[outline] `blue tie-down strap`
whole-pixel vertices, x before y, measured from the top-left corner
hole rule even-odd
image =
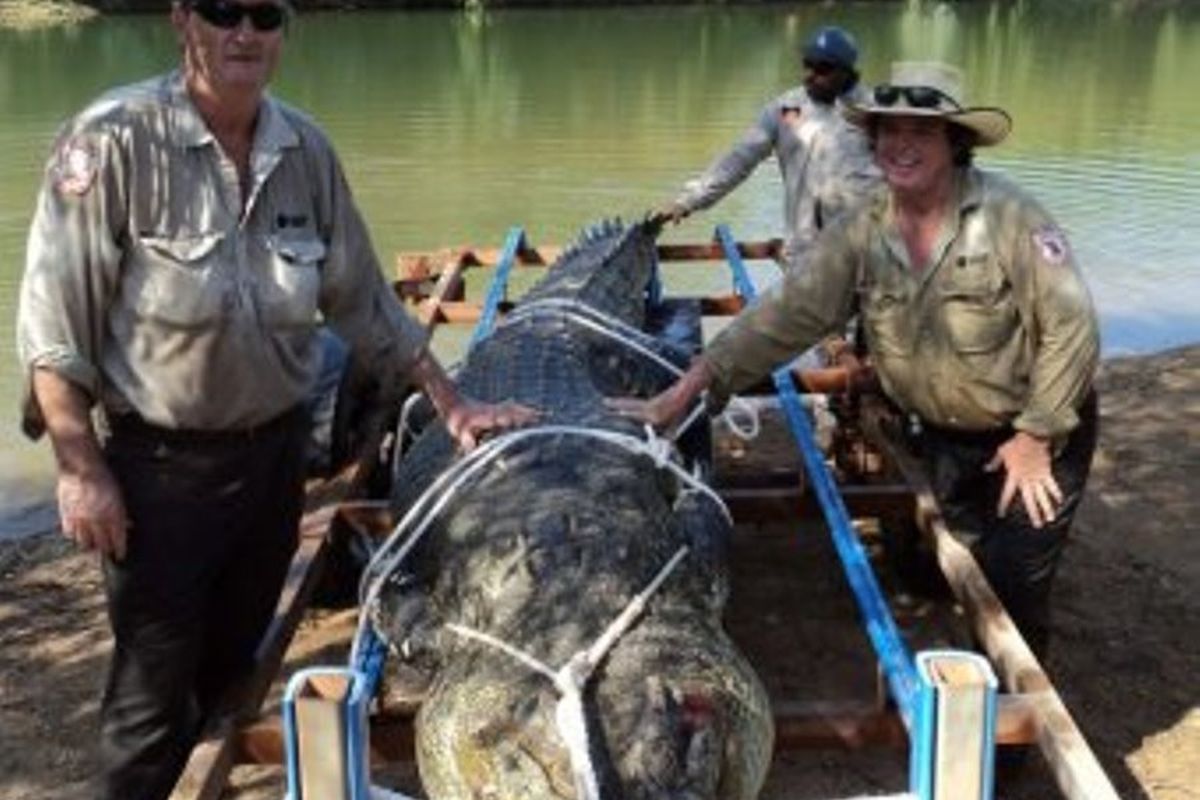
[[[516,226],[509,230],[491,282],[489,286],[480,318],[473,332],[469,347],[473,347],[491,333],[497,318],[500,304],[506,295],[510,273],[521,250],[526,247],[526,236],[522,227]]]
[[[376,634],[373,627],[364,621],[356,633],[356,640],[352,648],[353,660],[350,667],[358,671],[363,677],[368,696],[374,696],[382,676],[388,652],[386,643]]]
[[[287,779],[287,800],[371,800],[368,759],[368,705],[370,697],[365,676],[356,669],[341,667],[321,667],[300,670],[289,680],[283,699],[283,717]],[[312,770],[304,768],[307,757],[324,766],[319,788],[309,792],[304,776]],[[299,708],[309,702],[321,704],[321,713],[310,715]],[[343,688],[335,697],[329,697],[318,687],[331,685]],[[310,748],[318,742],[322,744],[320,754],[306,753],[306,742]],[[324,726],[326,730],[300,730],[302,726]],[[326,745],[332,742],[339,753],[329,752]],[[339,793],[330,798],[331,791]],[[340,784],[331,790],[333,783]],[[325,796],[315,796],[318,791]]]
[[[913,709],[918,683],[912,656],[892,616],[864,549],[854,530],[839,490],[820,450],[788,369],[784,367],[775,372],[773,378],[784,411],[830,531],[837,552],[860,611],[866,631],[881,665],[892,697],[912,737]],[[731,270],[735,289],[747,303],[755,302],[757,295],[754,283],[743,261],[735,239],[726,225],[719,225],[715,233]]]

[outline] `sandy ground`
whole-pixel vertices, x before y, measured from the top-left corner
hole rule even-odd
[[[1200,800],[1200,634],[1200,496],[1193,481],[1200,472],[1200,345],[1157,355],[1107,362],[1100,377],[1102,433],[1092,478],[1056,587],[1055,646],[1046,666],[1122,797],[1132,800]],[[95,562],[56,536],[0,545],[0,800],[73,800],[92,795],[90,779],[96,768],[97,702],[110,646]],[[846,622],[854,613],[822,536],[770,537],[773,547],[800,547],[812,571],[782,612],[761,617],[756,624],[775,630],[783,657],[763,677],[774,692],[813,697],[870,697],[875,678],[863,641]],[[766,797],[799,800],[897,792],[904,788],[904,752],[888,750],[806,753],[781,759],[767,786]],[[1001,800],[1032,800],[1059,796],[1037,758],[1020,774],[1003,780],[996,793]],[[229,796],[245,800],[282,796],[277,771],[242,769]],[[326,632],[309,622],[288,657],[292,664],[331,658]],[[785,561],[766,549],[738,566],[739,574],[754,575],[765,565]],[[832,626],[851,632],[829,641],[821,634]],[[790,608],[804,611],[798,618],[783,616]]]

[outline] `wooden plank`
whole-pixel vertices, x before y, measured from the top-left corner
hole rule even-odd
[[[474,324],[482,317],[483,304],[474,301],[443,299],[435,303],[432,295],[421,302],[419,306],[421,316],[427,327],[445,323],[452,324]],[[697,298],[701,307],[702,314],[706,316],[735,316],[744,306],[744,302],[739,296],[730,294]],[[515,306],[510,302],[502,302],[499,307],[500,313],[505,314]],[[399,289],[402,295],[407,290]]]
[[[735,294],[727,294],[699,297],[702,314],[707,317],[718,316],[735,316],[746,306],[743,298]]]
[[[353,763],[347,758],[348,726],[353,723],[349,721],[345,705],[339,700],[325,697],[323,688],[311,693],[304,693],[294,699],[298,769],[296,779],[302,797],[324,800],[354,800],[348,795],[353,776],[363,765]]]
[[[421,303],[418,308],[418,316],[420,320],[428,329],[432,329],[438,322],[440,311],[440,306],[444,303],[463,299],[464,285],[462,274],[466,268],[468,263],[466,258],[460,258],[441,273],[430,297]]]
[[[907,747],[907,735],[902,721],[893,709],[865,703],[786,702],[776,704],[773,710],[776,730],[775,751],[784,752],[821,748],[858,749],[869,747]],[[370,721],[370,744],[372,765],[409,762],[413,759],[414,733],[411,714],[386,711],[372,714]],[[240,764],[282,765],[285,753],[281,720],[276,714],[239,730],[234,740],[234,762]],[[1033,704],[1028,698],[1010,695],[999,698],[997,714],[997,742],[1003,744],[1026,744],[1034,741]]]
[[[1032,704],[1037,742],[1067,800],[1118,800],[1118,795],[1086,740],[1041,666],[991,588],[971,553],[953,536],[942,515],[921,464],[894,436],[887,423],[888,415],[878,399],[864,398],[861,417],[864,432],[884,451],[914,490],[917,506],[917,522],[932,539],[940,567],[953,592],[964,608],[975,633],[991,660],[1003,685],[1011,692],[1024,695]]]
[[[181,776],[170,796],[172,800],[219,800],[234,762],[234,745],[237,733],[236,720],[245,718],[257,712],[280,669],[284,653],[299,623],[317,582],[324,559],[328,531],[337,506],[329,504],[306,513],[300,523],[300,543],[289,570],[274,617],[263,637],[255,656],[255,667],[245,686],[239,688],[239,700],[221,705],[230,709],[219,719],[211,722],[201,740],[193,750]]]
[[[738,522],[764,522],[796,518],[798,510],[802,517],[815,516],[819,510],[816,500],[797,483],[783,484],[749,485],[739,484],[714,487]],[[868,518],[892,515],[911,517],[915,511],[915,499],[909,486],[901,484],[869,484],[843,487],[843,497],[852,517]],[[387,501],[352,501],[339,504],[338,515],[359,534],[378,539],[386,537],[398,521]]]
[[[431,251],[415,251],[398,254],[396,258],[395,273],[397,280],[405,283],[434,280],[447,269],[457,264],[470,268],[494,268],[499,262],[502,249],[493,247],[477,248],[471,246]],[[564,248],[550,245],[538,247],[525,247],[518,251],[514,266],[523,267],[545,267],[554,263],[561,255]]]
[[[430,327],[441,323],[458,324],[474,324],[482,317],[482,304],[471,301],[451,301],[443,300],[434,307],[430,307],[429,312],[432,316],[425,323]],[[425,313],[426,306],[422,305],[422,313]]]
[[[903,723],[894,708],[855,702],[839,703],[805,701],[801,703],[775,703],[776,752],[789,752],[803,749],[826,748],[858,749],[866,747],[908,747],[908,736]],[[1036,699],[1019,695],[1006,695],[998,698],[996,722],[996,743],[1007,745],[1028,744],[1036,741],[1034,722]]]
[[[990,668],[985,660],[975,655],[954,652],[932,654],[922,661],[924,674],[932,686],[934,706],[932,740],[932,785],[934,800],[979,800],[985,796],[990,799],[990,789],[985,793],[985,765],[992,749],[991,732],[987,729],[990,697],[992,693]]]
[[[389,500],[355,500],[341,503],[338,507],[337,514],[343,520],[357,533],[372,538],[385,538],[399,521],[398,516],[394,513]]]
[[[413,251],[397,254],[394,274],[401,283],[412,283],[435,280],[448,269],[456,266],[493,268],[498,264],[502,248],[490,247],[459,247],[428,251]],[[725,262],[725,256],[718,242],[697,244],[659,244],[656,249],[661,262]],[[553,264],[561,255],[565,248],[555,245],[544,245],[536,247],[526,247],[519,251],[515,262],[516,266],[544,267]],[[739,251],[745,259],[778,261],[782,250],[782,239],[738,243]]]
[[[660,244],[657,248],[659,259],[665,262],[707,261],[726,262],[725,253],[718,242],[710,242],[701,244]],[[778,261],[781,252],[782,240],[773,238],[772,240],[738,243],[739,252],[744,259]]]

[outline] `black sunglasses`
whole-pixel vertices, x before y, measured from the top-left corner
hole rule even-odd
[[[874,92],[874,99],[876,104],[883,107],[890,107],[896,104],[900,98],[904,97],[908,105],[914,108],[929,109],[938,108],[944,101],[957,110],[961,110],[960,104],[951,97],[938,89],[926,86],[899,86],[888,84],[882,84],[875,87]]]
[[[275,3],[248,5],[228,0],[195,0],[188,4],[200,17],[213,26],[223,29],[233,29],[239,26],[244,18],[248,17],[254,30],[261,32],[269,32],[279,30],[286,23],[287,11],[283,6]]]
[[[807,59],[802,62],[805,69],[812,72],[817,75],[827,75],[832,73],[839,69],[839,65],[833,62],[812,60]]]

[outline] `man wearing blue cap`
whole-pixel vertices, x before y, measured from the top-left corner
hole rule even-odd
[[[785,264],[799,263],[819,231],[879,185],[880,178],[864,134],[845,120],[840,107],[845,103],[863,99],[856,65],[858,53],[853,37],[843,29],[828,25],[817,30],[807,41],[802,51],[804,71],[803,85],[791,89],[769,102],[739,141],[700,176],[687,182],[679,195],[666,206],[651,213],[651,221],[677,223],[695,210],[711,207],[748,177],[758,164],[774,152],[779,164],[785,191],[784,218],[785,233],[784,250]]]

